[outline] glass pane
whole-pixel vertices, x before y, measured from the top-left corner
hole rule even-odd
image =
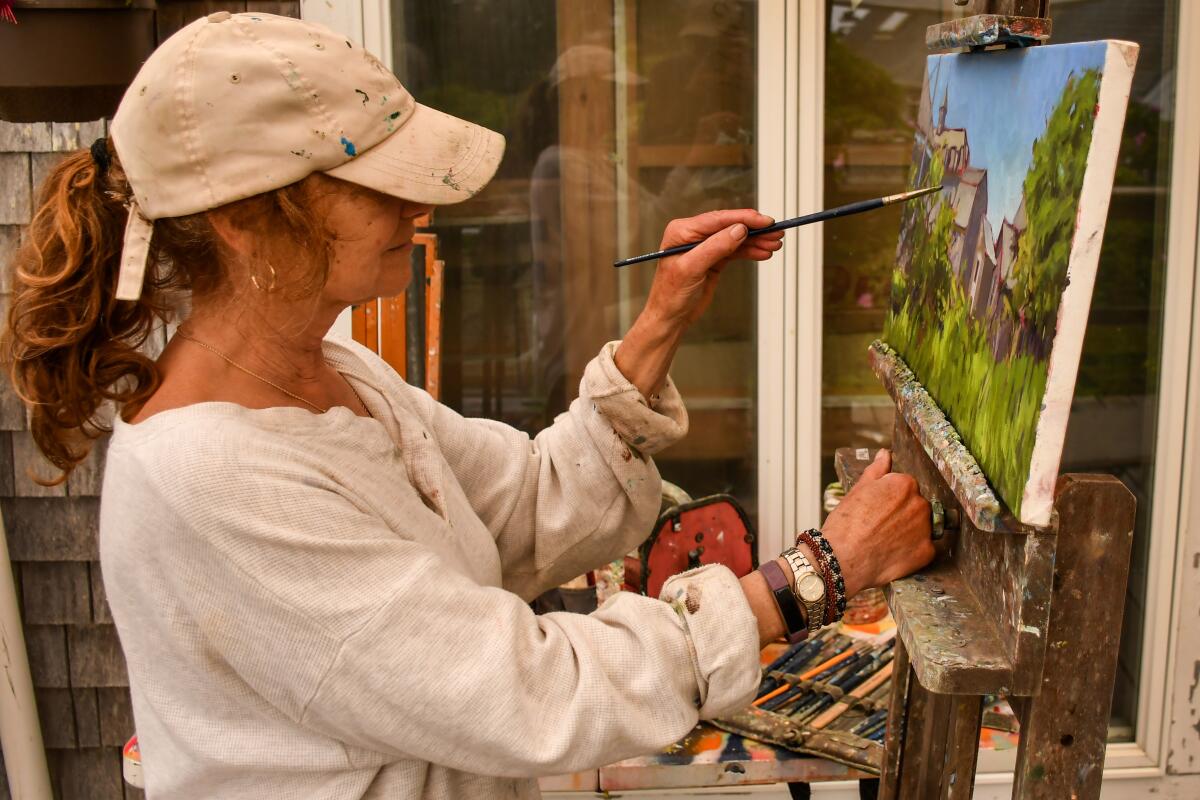
[[[435,210],[433,223],[445,269],[442,401],[467,414],[495,418],[533,433],[550,424],[576,394],[582,370],[604,342],[619,337],[640,311],[653,274],[653,263],[614,271],[614,259],[656,249],[667,221],[719,207],[754,206],[755,5],[744,0],[470,0],[392,0],[395,69],[418,100],[501,131],[508,139],[507,155],[493,184],[469,202]],[[726,269],[716,303],[686,337],[672,372],[691,412],[691,432],[687,439],[656,458],[664,477],[694,496],[731,491],[755,514],[755,288],[753,267],[739,263]]]
[[[1118,476],[1138,497],[1138,515],[1113,711],[1112,738],[1131,739],[1134,733],[1143,622],[1162,320],[1161,313],[1174,87],[1176,0],[1149,0],[1134,5],[1113,0],[1066,0],[1052,4],[1055,43],[1113,38],[1133,40],[1141,45],[1062,467],[1063,471],[1107,472]],[[825,193],[828,206],[903,190],[924,66],[924,27],[949,17],[949,4],[938,0],[866,0],[860,3],[830,3],[827,32]],[[826,473],[832,478],[832,449],[849,444],[880,444],[890,440],[890,405],[864,360],[865,346],[880,332],[899,222],[899,209],[886,209],[825,226],[824,300],[823,453]]]

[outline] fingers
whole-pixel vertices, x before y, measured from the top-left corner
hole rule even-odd
[[[782,248],[783,244],[781,240],[783,232],[777,232],[773,234],[766,234],[750,239],[731,256],[737,259],[766,260]]]
[[[693,217],[674,220],[668,224],[664,232],[661,246],[665,248],[699,241],[733,225],[740,223],[749,229],[765,227],[774,223],[773,219],[752,209],[728,209],[707,212]]]
[[[680,257],[680,264],[685,266],[687,271],[706,271],[733,256],[746,240],[747,226],[741,222],[737,222],[722,230],[709,236],[694,249]]]
[[[885,449],[880,449],[877,453],[873,462],[865,469],[861,478],[862,481],[871,481],[876,480],[889,473],[891,468],[891,452]]]

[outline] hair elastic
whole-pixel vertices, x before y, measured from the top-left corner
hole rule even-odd
[[[111,163],[111,158],[108,151],[106,138],[100,137],[93,142],[90,148],[91,157],[98,168],[101,174],[106,173]]]

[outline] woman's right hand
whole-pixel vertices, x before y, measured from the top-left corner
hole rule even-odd
[[[935,552],[931,536],[931,513],[929,504],[919,493],[916,480],[907,474],[890,472],[891,453],[881,449],[854,487],[830,514],[821,530],[833,549],[842,569],[846,598],[864,589],[881,586],[920,569],[933,559]]]

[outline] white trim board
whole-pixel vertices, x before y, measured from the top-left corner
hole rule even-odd
[[[795,298],[786,292],[787,275],[794,274],[796,252],[791,239],[784,237],[782,250],[766,263],[757,266],[757,416],[758,550],[760,562],[774,557],[782,550],[795,521],[785,508],[792,491],[789,479],[795,442],[788,435],[789,420],[794,419],[794,384],[788,383],[788,352],[794,345]],[[795,49],[794,31],[795,11],[785,0],[761,0],[757,12],[757,68],[756,171],[757,207],[765,213],[780,218],[786,217],[789,177],[795,173],[780,166],[789,162],[789,140],[786,135],[787,81],[779,64],[788,62]]]

